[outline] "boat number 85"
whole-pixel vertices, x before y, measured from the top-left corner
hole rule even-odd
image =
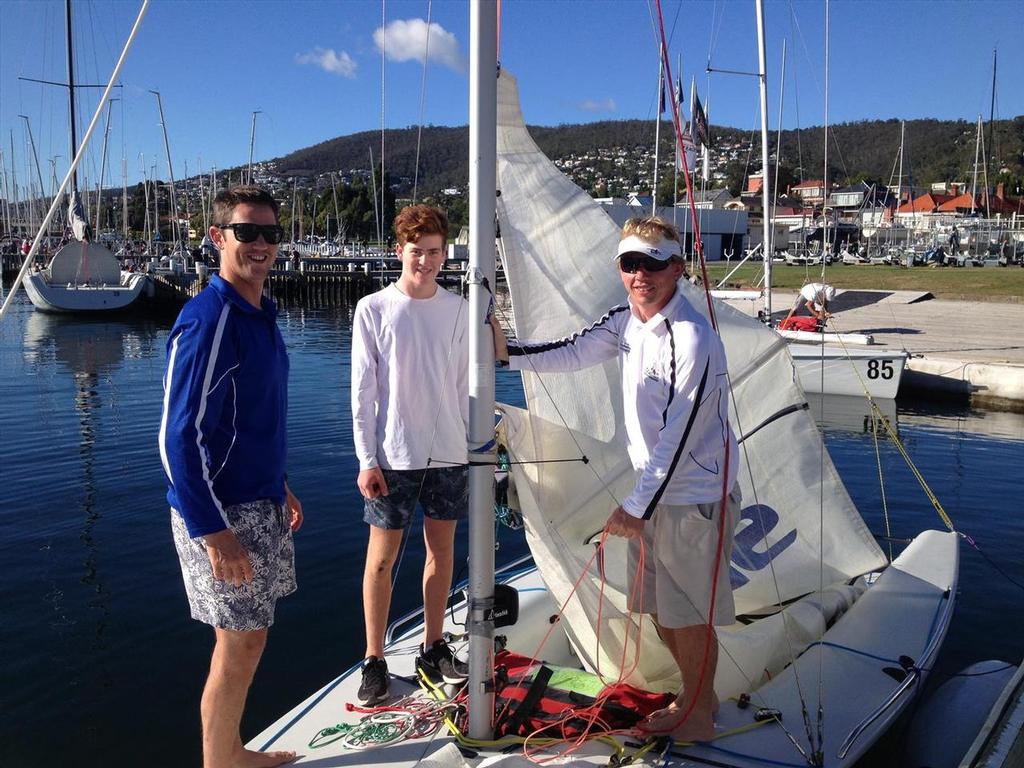
[[[876,379],[880,377],[886,380],[893,378],[894,372],[891,360],[878,360],[872,359],[868,361],[868,370],[867,374],[869,379]]]

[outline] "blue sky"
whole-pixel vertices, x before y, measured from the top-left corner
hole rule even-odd
[[[389,128],[419,123],[424,40],[428,39],[424,123],[457,126],[467,122],[468,4],[460,0],[433,0],[427,37],[428,0],[389,0],[384,4],[360,0],[204,0],[154,0],[121,76],[120,102],[113,109],[107,177],[119,181],[122,154],[132,183],[154,164],[166,179],[166,166],[153,89],[161,91],[176,175],[238,165],[246,161],[252,110],[259,110],[255,156],[265,160],[343,134],[381,128],[381,42],[386,50],[384,120]],[[1024,88],[1017,73],[1024,72],[1024,3],[1013,0],[981,0],[977,2],[836,0],[831,5],[829,120],[835,122],[880,118],[976,119],[979,113],[988,118],[993,47],[998,48],[997,117],[1024,115]],[[546,125],[629,118],[654,119],[658,62],[651,6],[644,0],[504,0],[501,33],[502,65],[518,77],[527,122]],[[47,187],[51,157],[60,175],[67,165],[66,108],[62,89],[18,81],[18,76],[64,81],[63,3],[53,0],[0,0],[0,146],[9,172],[13,130],[14,166],[22,185],[27,172],[25,114],[30,119]],[[684,81],[695,75],[713,122],[747,129],[757,124],[757,92],[754,78],[704,74],[705,66],[756,72],[757,56],[753,1],[685,2],[662,0],[673,70],[681,56]],[[789,40],[784,127],[820,125],[823,119],[824,2],[767,0],[770,125],[776,127],[782,40]],[[140,6],[128,0],[75,0],[78,82],[105,83]],[[92,88],[81,92],[82,133],[101,91]],[[99,132],[85,174],[95,180],[99,163]]]

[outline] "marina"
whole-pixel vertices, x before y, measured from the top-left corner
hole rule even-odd
[[[1024,269],[1021,119],[997,116],[997,50],[992,50],[989,116],[967,122],[908,92],[889,105],[864,99],[830,47],[853,42],[849,7],[790,8],[790,35],[822,34],[794,63],[762,0],[713,10],[707,30],[688,23],[686,42],[709,33],[705,85],[683,67],[675,21],[653,0],[647,9],[657,45],[631,29],[644,15],[609,3],[597,29],[578,4],[442,4],[437,13],[314,3],[275,18],[274,35],[294,42],[237,68],[257,31],[253,19],[220,6],[178,8],[191,24],[226,30],[209,100],[171,84],[151,61],[172,31],[161,3],[105,8],[62,0],[62,24],[10,6],[20,36],[42,47],[18,64],[17,103],[25,142],[0,142],[0,424],[0,555],[9,681],[0,691],[0,763],[17,768],[69,765],[517,768],[539,764],[676,768],[1010,768],[1024,756],[1024,585],[1021,457],[1024,453]],[[823,96],[821,132],[802,134],[799,105],[786,114],[788,73]],[[592,114],[579,126],[526,125],[538,98]],[[247,119],[248,162],[224,138],[239,127],[219,110],[226,100]],[[128,161],[148,120],[162,150]],[[634,51],[629,84],[607,62],[607,50]],[[646,120],[599,120],[602,112],[642,115],[638,81],[650,82]],[[404,528],[403,493],[434,517]],[[106,177],[112,129],[121,145],[121,180]],[[9,21],[0,51],[4,89],[11,78]],[[55,83],[49,50],[59,36],[65,68]],[[413,115],[411,65],[421,65],[419,116]],[[86,34],[104,13],[111,18],[102,46]],[[323,79],[316,97],[285,71]],[[359,132],[378,98],[380,131]],[[760,130],[708,125],[713,82],[716,119]],[[148,72],[125,66],[135,40]],[[772,136],[768,89],[778,100],[778,135]],[[420,477],[383,472],[448,465]],[[182,139],[193,166],[174,164]],[[60,165],[53,136],[70,137]],[[434,125],[459,114],[466,129]],[[905,108],[928,119],[887,119]],[[35,135],[51,177],[47,193]],[[50,86],[68,102],[55,112]],[[182,56],[175,81],[194,67]]]
[[[4,395],[4,435],[17,435],[0,446],[3,559],[10,574],[0,589],[8,609],[4,645],[11,650],[8,684],[0,695],[3,710],[18,712],[18,728],[4,728],[0,760],[13,767],[61,765],[87,754],[130,754],[138,764],[169,768],[198,763],[198,722],[194,710],[208,661],[207,629],[190,621],[172,544],[155,441],[168,325],[132,320],[87,321],[39,315],[23,299],[0,328],[0,390]],[[281,603],[264,662],[252,691],[242,734],[254,737],[360,655],[363,637],[354,631],[364,535],[351,443],[347,366],[351,307],[285,308],[280,323],[292,360],[289,472],[307,510],[307,521],[297,538],[299,592]],[[985,556],[963,544],[958,605],[934,673],[938,683],[975,661],[1021,659],[1021,592],[1008,579],[1024,583],[1018,550],[1024,543],[1024,522],[1011,501],[1024,491],[1017,467],[1024,447],[1024,415],[985,407],[902,398],[888,407],[909,450],[958,526],[973,537]],[[878,498],[878,473],[862,401],[809,398],[825,431],[826,445],[854,501],[863,508]],[[939,522],[888,442],[881,441],[894,539]],[[395,617],[417,609],[421,538],[415,529],[396,582]],[[497,562],[512,562],[526,553],[521,535],[504,528],[498,534]],[[500,372],[496,396],[505,403],[524,403],[517,376]],[[902,745],[899,735],[868,767],[901,768],[907,764],[888,754]],[[886,532],[883,517],[869,514],[866,521],[876,535]],[[460,538],[457,563],[465,562],[465,542]]]

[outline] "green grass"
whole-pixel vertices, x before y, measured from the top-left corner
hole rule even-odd
[[[1024,298],[1024,269],[1018,266],[1005,268],[991,266],[960,268],[913,267],[909,269],[878,265],[830,265],[825,268],[824,281],[840,289],[851,290],[898,290],[929,291],[938,299],[1007,302],[1021,302]],[[804,284],[821,280],[821,266],[811,267],[772,265],[772,283],[774,288],[798,290]],[[762,263],[748,264],[739,269],[729,280],[729,287],[750,287],[760,284],[763,268]],[[728,273],[726,265],[718,262],[708,265],[709,277],[714,284]]]

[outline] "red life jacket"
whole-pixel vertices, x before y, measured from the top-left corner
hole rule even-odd
[[[597,697],[548,685],[554,670],[542,662],[533,662],[527,657],[507,651],[500,651],[495,658],[496,682],[496,712],[499,718],[495,725],[495,739],[508,735],[526,736],[545,728],[545,736],[576,738],[591,727],[595,714],[602,724],[599,729],[621,730],[633,728],[651,713],[668,705],[675,697],[670,693],[652,693],[624,683],[602,687]]]

